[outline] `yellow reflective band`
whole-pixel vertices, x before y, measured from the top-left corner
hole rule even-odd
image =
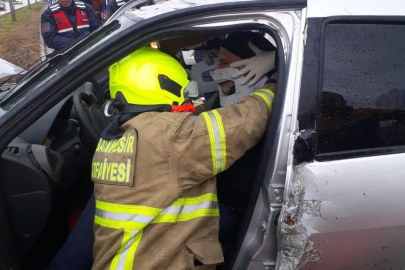
[[[131,230],[124,230],[124,234],[120,249],[119,249],[117,253],[114,257],[112,263],[110,267],[110,270],[116,270],[118,267],[118,263],[120,259],[121,254],[124,252],[126,245],[130,240],[131,238]]]
[[[197,197],[183,198],[179,198],[174,201],[171,205],[172,206],[182,206],[199,204],[205,201],[207,201],[218,202],[217,195],[213,193],[207,193],[205,194]]]
[[[270,95],[272,99],[274,99],[274,95],[275,96],[273,92],[271,90],[265,89],[260,89],[256,91],[260,92],[264,92]]]
[[[138,247],[141,240],[143,234],[143,230],[142,230],[135,235],[134,243],[131,245],[125,262],[125,266],[124,270],[133,270],[133,263],[136,253],[136,251]]]
[[[160,215],[154,219],[151,223],[151,224],[162,223],[171,223],[188,221],[196,218],[203,217],[219,217],[219,209],[200,209],[196,211],[191,213],[170,214],[162,215]]]
[[[213,129],[211,120],[207,112],[202,113],[202,114],[206,122],[208,130],[211,148],[212,157],[213,169],[213,175],[214,175],[218,174],[217,161],[216,148],[216,144],[215,137]]]
[[[114,229],[126,229],[137,230],[141,230],[147,226],[149,224],[139,223],[141,222],[127,221],[119,221],[107,219],[97,216],[95,216],[94,223],[99,225],[103,227]]]
[[[143,206],[123,205],[108,203],[96,200],[95,221],[94,219],[95,224],[112,229],[127,229],[139,231],[143,229],[149,224],[154,224],[164,222],[177,222],[186,221],[200,217],[214,217],[219,216],[218,202],[217,195],[213,193],[208,193],[197,197],[187,198],[178,198],[166,208],[155,208]]]
[[[162,212],[165,209],[161,208],[156,208],[144,206],[132,205],[115,204],[113,203],[104,202],[97,200],[96,201],[96,208],[100,209],[101,210],[120,213],[135,214],[147,215],[151,216],[155,216]]]
[[[218,112],[215,110],[212,111],[217,121],[219,133],[220,133],[221,146],[221,150],[222,162],[221,171],[225,170],[226,164],[226,140],[225,131],[223,126],[222,119]]]
[[[272,105],[271,102],[267,96],[265,94],[257,92],[255,92],[250,95],[256,95],[260,97],[264,100],[268,107],[270,113],[272,109]]]
[[[133,263],[136,251],[138,247],[144,231],[136,231],[125,229],[124,232],[124,236],[122,241],[121,246],[117,253],[114,257],[111,265],[110,270],[133,270]]]
[[[189,198],[180,198],[174,201],[170,206],[166,208],[151,222],[152,224],[161,223],[169,223],[185,221],[200,217],[214,217],[219,216],[218,202],[217,195],[213,193],[208,193],[197,197]]]

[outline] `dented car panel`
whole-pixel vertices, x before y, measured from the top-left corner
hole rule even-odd
[[[403,163],[405,154],[371,157],[328,162],[316,162],[296,167],[289,189],[290,194],[286,202],[285,214],[287,218],[282,221],[281,233],[286,235],[282,238],[281,246],[283,250],[281,260],[285,260],[285,265],[293,266],[304,269],[364,269],[368,267],[378,267],[378,269],[398,269],[405,265],[405,258],[399,254],[404,254],[405,250],[401,236],[405,234],[405,216],[403,212],[405,183],[402,173],[398,170]],[[287,267],[279,269],[296,269]]]

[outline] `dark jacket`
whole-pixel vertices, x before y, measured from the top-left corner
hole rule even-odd
[[[41,33],[45,43],[48,47],[54,49],[55,51],[59,51],[68,46],[77,38],[91,32],[95,31],[101,25],[96,16],[93,8],[89,5],[79,1],[73,1],[72,6],[68,8],[63,8],[56,2],[46,9],[41,15]],[[72,29],[64,31],[58,31],[58,26],[55,19],[55,14],[62,11],[69,21]],[[89,24],[87,25],[78,25],[77,9],[83,17],[80,21],[79,17],[79,23]],[[59,21],[58,24],[63,23]],[[77,31],[75,34],[75,27]]]
[[[122,6],[130,0],[110,0],[107,5],[106,14],[105,20],[106,18],[106,20],[112,15]]]

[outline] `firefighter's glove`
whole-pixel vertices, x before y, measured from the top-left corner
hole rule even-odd
[[[203,62],[207,65],[210,66],[214,64],[214,59],[217,58],[219,50],[217,49],[213,49],[205,52],[205,53],[202,57]]]
[[[235,68],[244,66],[242,69],[235,73],[232,77],[235,78],[242,76],[247,73],[248,73],[245,78],[241,83],[243,85],[249,82],[249,86],[253,85],[262,77],[269,72],[274,69],[275,65],[275,55],[276,51],[262,51],[251,42],[248,42],[249,46],[253,51],[257,55],[251,58],[238,61],[231,64],[230,67]]]

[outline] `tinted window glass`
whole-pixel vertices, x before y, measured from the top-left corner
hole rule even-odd
[[[329,24],[325,30],[323,82],[321,101],[321,110],[318,120],[318,137],[317,152],[321,153],[401,145],[405,144],[405,25],[351,24]]]

